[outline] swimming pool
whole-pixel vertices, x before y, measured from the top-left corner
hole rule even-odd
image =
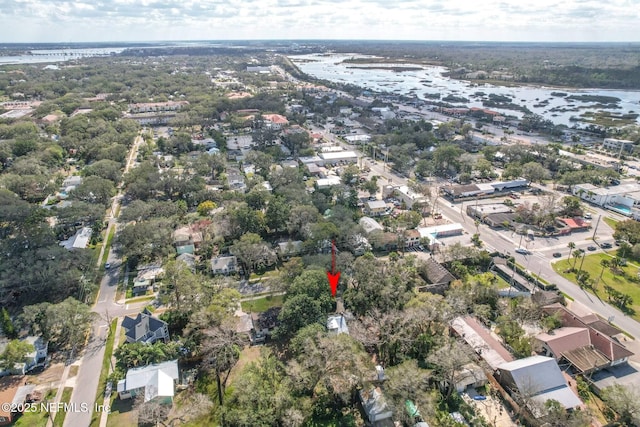
[[[626,216],[631,216],[631,208],[625,205],[615,204],[617,205],[609,205],[608,207],[609,209],[622,214]]]

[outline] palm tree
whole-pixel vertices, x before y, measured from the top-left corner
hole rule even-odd
[[[620,260],[618,257],[613,257],[610,262],[610,266],[611,270],[614,275],[614,276],[618,274],[619,270],[618,267],[621,265]]]
[[[582,251],[580,250],[574,250],[572,254],[574,258],[574,262],[572,268],[573,269],[575,270],[576,262],[577,264],[577,259],[582,255]]]
[[[576,246],[574,242],[569,242],[568,244],[568,248],[570,249],[568,258],[568,262],[569,262],[572,254],[572,252],[575,248]]]
[[[599,281],[602,277],[605,269],[610,267],[612,262],[607,259],[603,259],[600,261],[600,265],[602,266],[601,274],[600,272]]]

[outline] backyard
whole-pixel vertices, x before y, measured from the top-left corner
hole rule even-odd
[[[606,260],[611,261],[615,256],[605,253],[586,255],[583,263],[581,257],[576,260],[576,269],[580,269],[582,263],[582,270],[588,272],[591,279],[595,283],[592,291],[600,299],[609,301],[609,298],[605,290],[605,286],[609,286],[617,291],[630,296],[633,300],[628,306],[628,314],[632,316],[635,320],[640,320],[640,283],[634,283],[626,277],[638,277],[640,267],[634,264],[629,263],[625,266],[618,267],[619,273],[615,275],[611,268],[604,267],[600,264],[601,260]],[[569,260],[563,259],[553,263],[553,267],[556,272],[572,282],[577,283],[575,272],[566,272],[574,265],[574,259]],[[627,274],[623,276],[623,271]]]

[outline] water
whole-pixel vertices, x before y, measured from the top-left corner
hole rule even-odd
[[[31,54],[25,54],[14,56],[0,56],[0,65],[13,64],[46,63],[62,62],[87,57],[108,56],[121,53],[127,48],[123,47],[106,47],[104,48],[75,48],[36,50],[30,50]]]
[[[366,58],[367,56],[356,54],[312,54],[289,57],[302,71],[314,77],[340,83],[349,83],[377,92],[385,92],[408,96],[413,95],[425,100],[424,93],[440,93],[442,99],[448,95],[461,96],[470,100],[466,103],[449,103],[463,107],[483,107],[480,97],[473,95],[477,92],[509,96],[513,99],[512,103],[524,106],[557,124],[573,125],[571,117],[577,117],[588,111],[594,112],[602,109],[595,106],[594,102],[584,102],[551,95],[552,92],[562,92],[571,95],[597,95],[617,97],[621,100],[618,104],[621,108],[609,111],[624,113],[640,113],[640,91],[609,90],[599,89],[572,90],[542,87],[524,86],[512,87],[488,85],[474,85],[467,81],[451,79],[441,74],[448,70],[444,67],[406,64],[345,64],[341,61],[350,58]],[[373,68],[383,66],[390,67],[394,65],[422,67],[420,70],[398,72]],[[500,113],[521,118],[523,113],[515,110],[486,107]],[[554,108],[573,108],[577,111],[549,111]],[[546,105],[537,105],[544,101]],[[355,66],[363,68],[349,68]],[[640,123],[640,116],[636,121]]]

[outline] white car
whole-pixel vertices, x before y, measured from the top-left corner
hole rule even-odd
[[[517,253],[525,255],[531,254],[529,253],[531,252],[526,249],[522,248],[518,248],[514,251]]]

